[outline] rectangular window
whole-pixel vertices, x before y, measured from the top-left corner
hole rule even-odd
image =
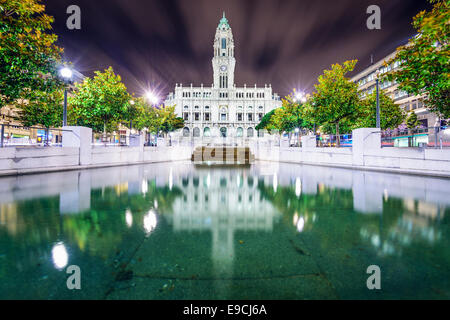
[[[253,114],[248,114],[248,121],[251,121],[249,122],[253,121]]]
[[[222,38],[222,49],[226,49],[226,38]]]
[[[205,119],[203,120],[208,121],[210,120],[210,113],[205,113],[204,117],[205,115]]]
[[[195,113],[195,121],[197,121],[201,118],[200,117],[199,113]]]
[[[226,118],[226,114],[221,114],[221,121],[226,121],[227,119]]]
[[[242,113],[238,113],[237,116],[238,121],[242,121]]]
[[[188,121],[189,117],[189,113],[184,113],[184,120],[187,121]]]
[[[259,113],[259,121],[261,121],[263,117],[263,114],[261,113]]]

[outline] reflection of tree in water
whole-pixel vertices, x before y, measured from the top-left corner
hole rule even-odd
[[[80,215],[65,216],[63,225],[66,237],[71,240],[75,241],[77,245],[82,251],[86,249],[92,254],[106,258],[113,252],[122,241],[125,232],[128,230],[125,213],[128,210],[132,214],[134,222],[140,222],[140,224],[133,224],[134,228],[143,229],[142,223],[144,216],[152,209],[156,209],[158,213],[163,214],[170,213],[172,209],[172,205],[175,199],[181,195],[181,191],[175,187],[170,190],[168,186],[158,188],[153,180],[148,183],[148,191],[144,193],[134,194],[131,195],[126,192],[118,192],[117,187],[110,187],[102,189],[92,190],[91,203],[91,209],[88,213]]]
[[[65,215],[60,214],[60,196],[46,197],[17,202],[10,206],[2,206],[2,214],[8,218],[0,229],[0,238],[2,242],[2,251],[7,252],[8,259],[13,259],[19,264],[27,264],[24,258],[36,261],[41,257],[48,255],[48,244],[63,241],[69,244],[74,243],[82,251],[86,251],[93,255],[105,257],[121,242],[126,231],[129,230],[125,221],[125,213],[128,208],[133,216],[135,230],[142,230],[143,216],[151,209],[155,209],[155,203],[159,214],[171,213],[173,201],[183,193],[175,187],[171,190],[167,187],[157,187],[154,181],[149,181],[147,184],[148,192],[128,195],[127,190],[116,186],[97,189],[91,191],[91,209],[85,212]]]
[[[48,246],[48,242],[56,242],[61,230],[59,222],[59,196],[53,196],[44,198],[17,202],[9,205],[1,204],[1,216],[5,219],[0,225],[0,240],[1,244],[0,261],[0,277],[10,274],[6,268],[16,268],[20,271],[25,271],[27,267],[31,263],[35,264],[39,262],[41,258],[49,255]],[[2,259],[8,259],[9,262],[14,262],[14,265],[10,263],[3,263]]]
[[[275,192],[272,185],[265,185],[261,179],[257,184],[262,196],[269,201],[282,212],[284,221],[288,223],[292,223],[296,215],[300,216],[309,221],[315,220],[314,216],[317,216],[317,211],[332,211],[332,212],[352,210],[353,204],[352,191],[350,190],[329,188],[319,185],[317,194],[312,195],[308,194],[301,194],[296,190],[295,186],[278,186]],[[311,224],[304,226],[311,229]]]
[[[419,200],[408,205],[406,200],[386,197],[383,201],[383,211],[379,214],[365,214],[355,211],[353,207],[353,194],[351,190],[332,188],[319,184],[316,194],[305,194],[298,191],[295,186],[278,186],[275,192],[272,185],[264,185],[264,181],[259,181],[258,187],[263,197],[269,201],[282,212],[284,221],[296,227],[292,229],[303,232],[307,231],[307,237],[311,239],[317,239],[317,243],[325,250],[336,246],[337,242],[343,250],[361,244],[361,240],[375,249],[378,254],[385,255],[398,255],[407,247],[413,246],[415,251],[418,245],[423,246],[423,250],[429,250],[431,246],[442,238],[440,223],[446,224],[449,209],[443,209],[440,215],[444,220],[440,222],[426,215],[424,210],[425,204],[418,205]]]

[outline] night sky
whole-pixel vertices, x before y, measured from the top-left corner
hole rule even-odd
[[[356,71],[364,69],[370,62],[371,52],[378,61],[415,34],[411,24],[414,14],[431,7],[427,1],[393,0],[206,0],[45,0],[47,13],[55,17],[54,30],[59,36],[58,44],[65,48],[65,59],[72,62],[78,71],[88,76],[95,70],[104,69],[111,65],[122,77],[130,92],[142,95],[147,89],[158,90],[162,98],[178,83],[210,86],[212,82],[212,72],[213,40],[218,23],[224,10],[233,31],[235,43],[236,68],[235,81],[238,86],[271,83],[275,91],[281,95],[286,95],[294,88],[308,92],[312,91],[318,76],[332,64],[350,59],[359,59]],[[372,3],[381,7],[382,21],[381,30],[368,30],[366,26],[366,9]],[[81,30],[67,30],[66,25],[66,8],[72,4],[79,5],[82,15]]]

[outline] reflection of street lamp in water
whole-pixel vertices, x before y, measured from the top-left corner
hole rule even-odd
[[[68,263],[68,255],[67,250],[63,242],[58,242],[53,246],[52,251],[52,257],[53,263],[57,269],[63,269]]]
[[[143,221],[143,225],[146,232],[147,236],[156,228],[157,222],[157,218],[156,213],[152,208],[144,217]]]

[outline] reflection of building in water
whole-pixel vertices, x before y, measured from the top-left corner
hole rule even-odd
[[[248,176],[248,170],[222,170],[216,169],[214,170],[198,170],[196,175],[183,178],[179,181],[173,183],[183,190],[183,197],[177,198],[173,205],[173,216],[171,217],[174,230],[179,231],[198,231],[211,230],[213,242],[212,247],[212,257],[217,272],[222,273],[231,272],[232,263],[234,255],[234,232],[239,231],[272,231],[274,220],[280,218],[280,213],[267,201],[262,198],[257,186],[258,180],[252,176]]]

